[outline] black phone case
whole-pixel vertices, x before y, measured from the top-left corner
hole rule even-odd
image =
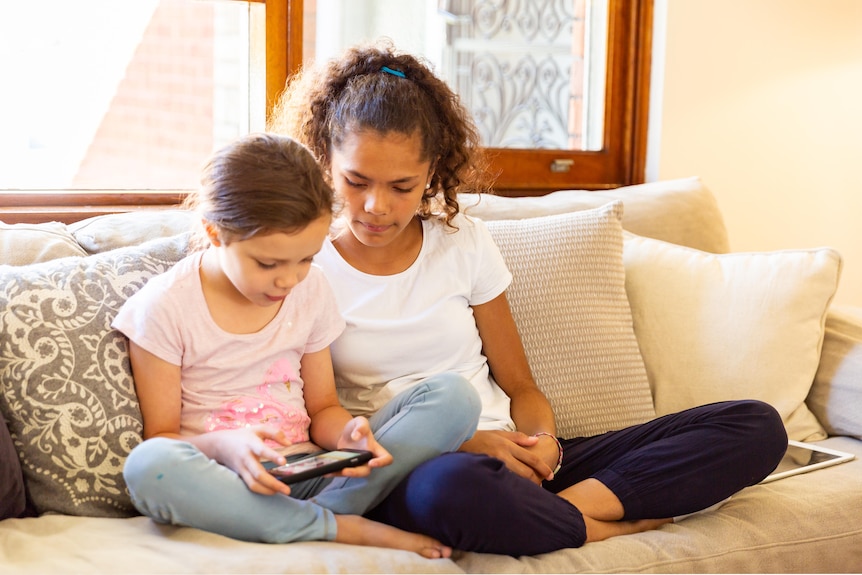
[[[287,475],[280,475],[272,471],[279,466],[271,462],[265,462],[264,466],[271,474],[284,483],[289,484],[295,483],[337,471],[347,467],[353,467],[361,465],[372,458],[372,453],[368,451],[345,449],[334,450],[336,451],[347,452],[355,452],[354,456],[343,460],[335,461],[310,469]],[[288,462],[288,464],[294,464],[327,453],[326,451],[313,453]]]

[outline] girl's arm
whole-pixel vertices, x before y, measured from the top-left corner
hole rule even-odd
[[[365,466],[343,469],[342,475],[355,477],[367,475],[372,467],[380,467],[392,463],[392,457],[374,438],[368,421],[363,417],[352,417],[339,401],[335,386],[333,369],[329,347],[320,351],[304,354],[300,361],[300,373],[304,384],[303,393],[307,411],[311,419],[310,433],[312,441],[326,449],[352,448],[369,450],[375,455]]]
[[[143,438],[162,437],[179,438],[181,411],[181,368],[165,361],[137,345],[134,341],[129,341],[129,351],[135,387],[143,419]]]
[[[267,459],[282,464],[286,461],[279,453],[266,445],[263,439],[269,439],[286,444],[282,431],[263,426],[247,429],[216,431],[195,436],[180,436],[181,404],[181,368],[163,360],[130,341],[129,350],[136,391],[142,414],[144,427],[143,436],[145,440],[155,437],[178,438],[193,444],[206,455],[237,472],[252,491],[263,494],[282,493],[289,496],[290,488],[267,472],[260,463],[260,459]]]
[[[473,306],[474,316],[490,369],[497,383],[511,399],[510,411],[518,432],[478,431],[474,437],[463,445],[461,450],[480,452],[502,459],[512,471],[538,482],[549,478],[558,461],[559,453],[556,441],[551,437],[543,436],[533,437],[536,433],[543,432],[556,435],[554,415],[550,404],[533,379],[505,292],[485,304]]]

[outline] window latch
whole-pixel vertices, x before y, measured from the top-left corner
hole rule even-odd
[[[560,173],[569,172],[574,162],[573,159],[556,159],[551,162],[550,167],[550,171],[556,173]]]

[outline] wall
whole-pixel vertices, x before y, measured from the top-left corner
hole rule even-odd
[[[835,303],[862,306],[862,68],[862,1],[850,0],[657,0],[655,86],[648,179],[666,179],[699,174],[716,196],[725,216],[733,251],[750,251],[827,246],[835,247],[844,257],[844,270]]]

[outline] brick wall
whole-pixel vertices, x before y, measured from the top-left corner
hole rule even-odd
[[[127,187],[146,189],[189,189],[197,186],[201,164],[213,149],[214,82],[213,77],[213,7],[210,3],[173,0],[162,0],[151,20],[88,150],[72,183],[75,189],[100,189],[120,180]]]

